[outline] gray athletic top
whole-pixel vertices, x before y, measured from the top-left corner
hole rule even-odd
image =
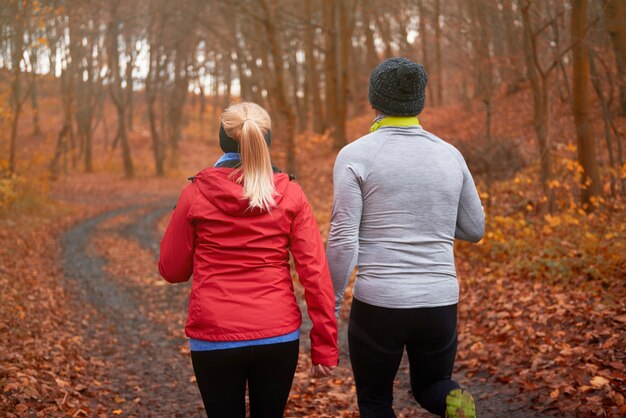
[[[345,289],[356,263],[358,272],[353,294],[360,301],[381,307],[398,308],[431,307],[451,305],[458,302],[459,290],[454,261],[453,244],[455,238],[475,242],[482,238],[484,231],[484,213],[474,182],[462,155],[456,148],[418,126],[402,127],[385,126],[344,147],[336,159],[334,170],[334,199],[327,250],[327,255],[335,292],[337,311],[340,306]]]

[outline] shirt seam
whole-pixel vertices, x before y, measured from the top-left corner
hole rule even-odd
[[[378,148],[375,155],[372,158],[369,171],[363,180],[363,186],[367,181],[372,172],[372,168],[375,164],[377,159],[383,148],[388,140],[388,135],[382,135],[383,137],[380,141],[382,142]],[[361,198],[362,204],[363,202],[363,195],[362,193]],[[380,132],[380,134],[384,134],[384,132]],[[361,190],[363,191],[363,189],[361,186]]]

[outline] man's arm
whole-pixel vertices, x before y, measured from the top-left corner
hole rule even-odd
[[[457,215],[457,221],[456,225],[455,238],[475,243],[481,240],[484,234],[485,224],[485,213],[472,177],[470,172],[463,161],[464,181],[460,197]]]
[[[334,184],[334,198],[328,242],[326,251],[335,295],[335,312],[338,316],[345,290],[357,261],[359,241],[359,230],[363,206],[361,186],[355,166],[349,162],[344,153],[340,152],[336,160],[333,174]]]

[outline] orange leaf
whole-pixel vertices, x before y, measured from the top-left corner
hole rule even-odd
[[[595,388],[599,388],[608,384],[609,382],[610,381],[605,378],[600,376],[596,376],[592,378],[590,384]]]

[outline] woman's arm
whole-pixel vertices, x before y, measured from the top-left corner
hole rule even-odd
[[[300,208],[294,219],[291,227],[290,242],[290,249],[294,259],[296,268],[300,281],[304,288],[308,312],[313,324],[310,335],[312,352],[311,357],[313,365],[337,366],[338,362],[337,333],[337,323],[334,313],[334,297],[332,284],[321,236],[310,206],[303,192],[300,190],[301,197]]]
[[[193,225],[188,221],[188,214],[192,196],[196,191],[195,185],[191,183],[184,189],[172,214],[168,225],[160,244],[160,253],[158,265],[161,276],[170,283],[178,283],[188,281],[193,271],[194,229]]]

